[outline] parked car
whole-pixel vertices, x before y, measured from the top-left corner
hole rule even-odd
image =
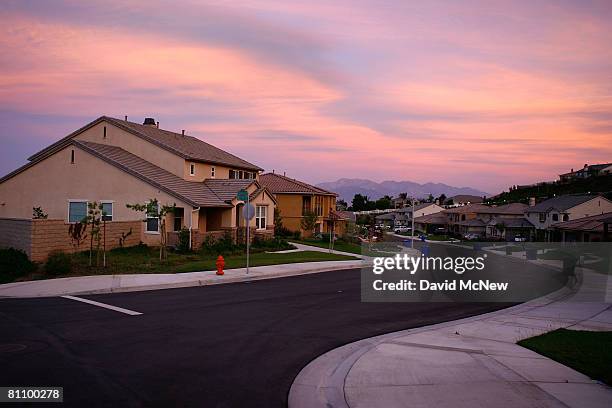
[[[515,242],[526,242],[528,238],[520,236],[515,236],[514,239]]]
[[[435,234],[440,235],[447,233],[446,228],[442,227],[438,227],[433,230],[434,235]]]
[[[405,226],[399,226],[395,228],[395,233],[402,233],[411,232],[411,227]]]
[[[471,241],[472,240],[478,240],[480,237],[480,235],[475,233],[469,233],[464,235],[464,239]]]

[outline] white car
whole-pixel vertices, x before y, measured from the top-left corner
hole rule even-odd
[[[402,233],[409,232],[411,231],[411,227],[405,226],[399,226],[394,229],[395,233]]]

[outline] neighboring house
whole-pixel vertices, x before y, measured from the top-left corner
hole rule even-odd
[[[570,221],[582,218],[605,213],[612,212],[612,202],[604,197],[599,195],[591,195],[577,194],[575,195],[565,195],[552,198],[544,201],[534,206],[528,207],[525,211],[526,218],[535,226],[538,239],[543,239],[548,235],[545,231],[552,225],[561,222]]]
[[[583,168],[576,171],[572,168],[570,172],[559,175],[559,180],[562,182],[566,182],[577,179],[585,179],[591,177],[602,175],[612,174],[612,163],[602,163],[604,164],[589,165],[585,164]]]
[[[523,217],[517,218],[513,218],[495,217],[486,224],[486,237],[493,239],[500,239],[508,241],[513,241],[517,238],[523,238],[527,240],[532,240],[535,233],[535,227],[530,221]]]
[[[23,234],[37,235],[31,232],[13,232],[18,229],[11,220],[32,221],[32,207],[41,207],[63,232],[57,232],[53,239],[63,241],[68,239],[68,224],[80,221],[87,215],[87,204],[94,201],[103,203],[108,223],[128,223],[134,240],[154,245],[159,243],[160,226],[158,220],[127,208],[126,204],[143,203],[156,198],[160,205],[176,205],[176,210],[165,218],[166,230],[170,233],[185,228],[191,229],[191,240],[194,247],[200,244],[207,235],[219,236],[228,233],[235,237],[237,228],[245,225],[240,216],[243,203],[235,198],[240,189],[247,189],[256,213],[249,226],[266,235],[273,233],[273,216],[276,200],[258,180],[261,168],[194,137],[160,129],[153,119],[147,118],[143,124],[102,116],[30,157],[28,163],[0,179],[0,245],[12,246],[10,240],[24,241]],[[15,245],[42,258],[47,255],[33,247],[43,245],[30,243]],[[37,228],[43,221],[35,220],[27,228]],[[58,245],[60,249],[69,251],[69,247]],[[117,246],[114,239],[108,246]],[[12,234],[4,234],[8,228]],[[53,244],[44,247],[54,248]]]
[[[260,183],[270,191],[275,196],[284,227],[291,231],[302,231],[301,222],[304,216],[308,211],[313,212],[317,215],[317,223],[315,227],[315,232],[320,233],[326,233],[331,232],[331,221],[335,222],[334,231],[340,231],[344,227],[340,225],[345,220],[336,220],[335,217],[330,218],[330,212],[335,211],[337,194],[291,178],[284,175],[273,173],[261,174],[259,178]]]
[[[421,217],[427,215],[443,212],[444,208],[434,203],[421,203],[414,206],[414,217]],[[395,226],[404,225],[409,225],[412,223],[413,213],[413,205],[409,205],[395,211],[396,217],[396,221]]]
[[[569,221],[553,224],[550,228],[552,232],[552,239],[556,241],[567,242],[602,242],[600,241],[612,242],[612,211],[607,213],[591,216]]]
[[[446,233],[448,225],[448,219],[446,215],[442,212],[421,216],[415,218],[415,230],[427,233],[436,233],[434,234]]]
[[[449,232],[458,235],[464,235],[470,233],[474,233],[485,237],[487,230],[487,224],[496,218],[499,222],[506,219],[518,219],[522,218],[527,205],[518,203],[511,203],[506,205],[496,206],[489,206],[482,204],[470,204],[445,210],[444,213],[447,215]]]
[[[478,204],[484,202],[483,197],[472,195],[457,195],[446,199],[445,204],[451,206],[462,206],[472,204]]]
[[[375,223],[377,226],[386,227],[393,227],[394,225],[396,214],[394,213],[384,213],[386,214],[382,214],[375,217]]]

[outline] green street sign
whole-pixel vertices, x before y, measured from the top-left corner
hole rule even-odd
[[[236,199],[242,201],[247,201],[248,197],[248,193],[244,188],[237,193]]]

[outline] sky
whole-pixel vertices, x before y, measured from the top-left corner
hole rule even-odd
[[[269,171],[275,170],[311,183],[347,178],[444,183],[496,193],[512,185],[555,179],[557,175],[588,163],[612,162],[612,1],[405,1],[318,1],[260,0],[244,1],[110,1],[2,1],[0,6],[0,173],[4,174],[25,163],[28,156],[101,115],[107,115],[142,122],[145,117],[154,117],[163,129],[185,132],[231,152]]]

